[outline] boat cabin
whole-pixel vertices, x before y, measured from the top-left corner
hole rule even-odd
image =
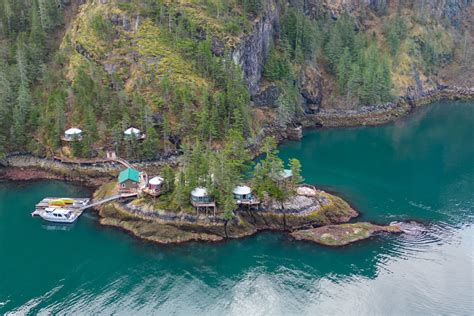
[[[81,140],[82,138],[83,131],[81,129],[73,127],[65,131],[63,136],[62,139],[64,141],[71,142],[75,140]]]
[[[197,213],[201,210],[205,210],[206,214],[209,209],[213,209],[214,213],[214,217],[215,215],[215,207],[216,207],[214,199],[210,196],[206,188],[204,187],[197,187],[191,191],[190,201],[193,206],[196,207]]]
[[[65,223],[72,223],[79,217],[70,210],[61,208],[45,208],[44,212],[40,213],[40,216],[45,220],[50,222]]]
[[[131,193],[135,192],[139,189],[140,185],[140,179],[141,179],[139,171],[133,168],[128,168],[120,172],[118,179],[119,192],[124,193]]]
[[[58,218],[64,218],[68,219],[72,216],[72,212],[70,210],[59,208],[58,208],[51,212],[51,216]]]

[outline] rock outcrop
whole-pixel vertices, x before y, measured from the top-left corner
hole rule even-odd
[[[253,100],[255,106],[259,106],[276,107],[277,105],[277,101],[280,95],[280,93],[279,88],[275,85],[270,85],[261,91],[257,94],[253,96],[252,100]]]
[[[323,85],[322,78],[317,69],[314,65],[308,64],[304,69],[302,73],[301,84],[301,88],[300,92],[305,101],[305,109],[306,113],[315,113],[319,110],[323,97]]]
[[[254,23],[252,32],[244,37],[234,49],[232,53],[232,57],[235,63],[239,65],[243,73],[251,95],[255,95],[258,91],[265,61],[269,53],[269,48],[279,24],[280,9],[276,0],[264,1],[264,12]]]
[[[309,229],[296,231],[291,233],[291,236],[298,240],[312,241],[313,242],[328,246],[343,246],[355,242],[369,238],[377,234],[384,233],[401,233],[402,231],[399,225],[395,224],[387,226],[382,226],[373,224],[366,222],[359,223],[350,224],[330,225]]]

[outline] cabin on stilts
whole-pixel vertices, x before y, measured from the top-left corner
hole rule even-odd
[[[260,204],[259,200],[254,196],[251,188],[247,186],[243,185],[234,188],[233,193],[234,199],[237,205],[239,206],[244,205],[250,207],[256,206]]]
[[[191,204],[196,208],[196,212],[199,214],[200,211],[204,211],[206,215],[208,212],[212,210],[215,217],[216,213],[216,205],[214,200],[209,194],[206,188],[204,187],[197,187],[191,191],[190,200]]]

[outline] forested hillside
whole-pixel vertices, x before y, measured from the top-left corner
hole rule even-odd
[[[394,101],[410,87],[426,89],[448,81],[458,80],[472,68],[472,31],[468,13],[472,11],[472,1],[436,2],[371,1],[366,6],[348,2],[261,0],[228,1],[218,0],[121,0],[0,0],[0,152],[25,151],[51,156],[92,157],[111,149],[126,157],[134,159],[152,159],[199,142],[210,148],[223,148],[232,139],[241,138],[246,145],[256,142],[262,127],[271,125],[283,129],[320,108],[355,108],[359,106]],[[85,131],[82,140],[67,145],[60,141],[64,131],[73,125]],[[140,129],[147,137],[143,140],[123,137],[123,131],[132,126]]]

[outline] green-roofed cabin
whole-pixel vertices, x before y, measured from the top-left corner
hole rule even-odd
[[[119,190],[121,192],[134,192],[139,188],[140,184],[140,172],[137,170],[132,168],[128,168],[120,172],[118,180]]]
[[[285,169],[279,173],[275,178],[274,180],[275,180],[280,183],[290,181],[293,175],[291,170],[289,169]]]

